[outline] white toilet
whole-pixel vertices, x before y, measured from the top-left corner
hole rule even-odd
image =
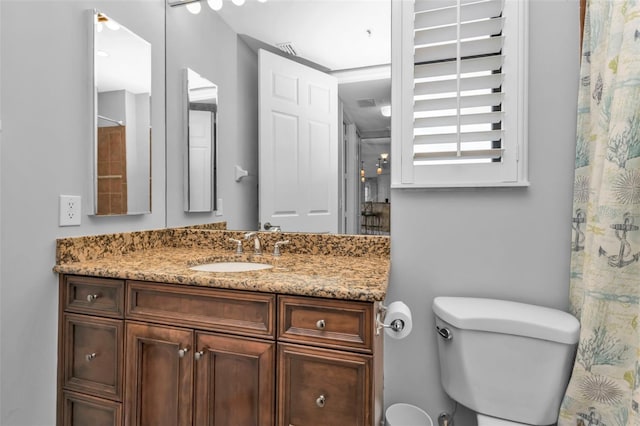
[[[436,323],[441,379],[444,389],[451,398],[477,413],[478,426],[537,425],[549,425],[555,423],[572,368],[580,328],[578,320],[568,313],[549,308],[502,300],[459,297],[436,297],[433,302]]]

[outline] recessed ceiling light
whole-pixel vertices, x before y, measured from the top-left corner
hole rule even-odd
[[[221,10],[221,9],[223,5],[223,1],[221,0],[207,0],[207,2],[209,6],[212,10],[217,11]]]
[[[107,57],[110,55],[105,51],[101,50],[97,50],[99,51],[96,51],[96,55],[99,56],[103,57]]]
[[[244,4],[245,2],[245,0],[232,0],[232,1],[235,5],[240,6]]]
[[[195,14],[199,14],[202,8],[201,5],[199,1],[195,1],[197,2],[193,2],[186,5],[187,10],[191,13],[195,15]]]

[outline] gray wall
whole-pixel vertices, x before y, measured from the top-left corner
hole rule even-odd
[[[387,301],[404,300],[413,312],[414,327],[410,336],[400,341],[387,339],[385,349],[385,404],[402,401],[415,404],[428,411],[434,420],[441,411],[451,410],[452,405],[440,387],[436,340],[431,306],[433,298],[438,295],[495,297],[567,309],[571,228],[571,212],[579,57],[578,0],[533,0],[530,9],[529,109],[529,164],[531,187],[524,189],[493,189],[436,191],[392,190],[392,222],[391,226],[392,270]],[[459,409],[456,423],[464,426],[476,423],[465,409]]]
[[[0,84],[3,133],[0,169],[1,234],[0,285],[0,333],[1,337],[0,368],[2,375],[0,387],[1,403],[0,422],[2,426],[46,426],[55,424],[56,365],[57,359],[57,276],[51,271],[55,261],[55,239],[61,237],[160,228],[165,227],[165,173],[164,4],[164,0],[116,1],[89,1],[85,0],[45,1],[2,0],[0,28],[2,67]],[[87,9],[97,7],[152,43],[152,63],[153,189],[153,214],[124,217],[91,217],[83,213],[80,227],[58,227],[58,195],[82,195],[83,212],[88,212],[92,174],[91,159],[90,96],[88,74]]]
[[[53,425],[55,417],[57,278],[53,271],[55,238],[157,228],[212,221],[212,217],[193,217],[182,212],[181,156],[176,130],[179,68],[189,65],[206,76],[199,63],[181,62],[167,65],[167,171],[165,177],[164,0],[116,1],[44,1],[2,0],[0,19],[2,142],[0,154],[0,280],[0,425],[7,426]],[[408,338],[398,341],[387,339],[385,351],[385,394],[387,405],[399,401],[417,404],[435,416],[452,405],[441,390],[430,305],[435,295],[468,295],[498,297],[566,309],[568,302],[569,248],[578,63],[578,0],[533,0],[531,7],[531,47],[529,106],[531,188],[504,190],[408,191],[392,190],[392,268],[388,300],[405,300],[414,312],[414,330]],[[140,216],[96,218],[83,214],[81,227],[59,228],[58,224],[58,194],[82,195],[85,208],[90,195],[90,152],[85,8],[99,7],[153,44],[153,214]],[[226,120],[235,120],[224,137],[232,158],[221,162],[221,181],[232,179],[227,189],[221,188],[225,212],[234,212],[234,217],[218,217],[230,221],[230,227],[243,227],[255,219],[243,215],[254,208],[242,204],[254,199],[255,176],[236,184],[232,177],[235,163],[257,173],[257,161],[246,154],[256,144],[254,130],[244,126],[257,112],[250,99],[258,90],[240,83],[256,73],[251,52],[224,29],[218,28],[215,35],[236,44],[235,53],[209,48],[216,61],[212,81],[221,85],[221,110],[230,107]],[[223,91],[223,83],[243,89],[237,98]],[[458,425],[474,424],[468,412],[461,409]],[[166,25],[187,25],[187,20],[170,16]],[[168,49],[179,48],[173,42],[168,31]]]
[[[167,225],[171,227],[212,222],[227,221],[228,229],[257,229],[257,156],[258,152],[257,83],[257,57],[243,41],[205,4],[200,14],[192,15],[183,7],[167,8],[167,159]],[[184,165],[182,160],[186,142],[183,136],[183,72],[187,66],[218,86],[219,94],[218,125],[218,151],[220,159],[218,163],[218,199],[222,198],[222,216],[211,213],[185,213],[183,202],[183,181]],[[250,176],[239,182],[235,182],[235,164],[250,171]]]

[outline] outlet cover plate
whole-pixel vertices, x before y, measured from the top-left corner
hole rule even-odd
[[[81,196],[59,195],[59,226],[77,226],[81,225]]]

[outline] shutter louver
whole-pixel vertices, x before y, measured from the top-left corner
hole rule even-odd
[[[503,53],[504,37],[502,33],[505,21],[502,15],[505,0],[416,0],[414,6],[414,134],[413,157],[415,165],[495,162],[501,160],[504,150],[502,125],[504,118],[502,109],[504,76],[502,70],[505,59]]]

